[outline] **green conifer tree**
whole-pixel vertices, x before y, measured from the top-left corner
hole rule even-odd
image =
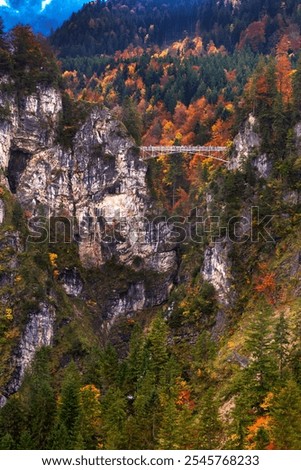
[[[289,329],[287,321],[282,311],[275,328],[274,339],[275,343],[274,345],[275,351],[278,361],[278,366],[280,382],[284,382],[283,381],[285,377],[286,367],[288,363],[289,355]]]
[[[72,447],[77,435],[79,418],[81,414],[80,388],[81,382],[80,376],[76,366],[73,362],[67,368],[62,386],[61,394],[58,412],[58,424],[57,429],[58,433],[64,434],[66,429],[69,440],[69,443]]]
[[[271,413],[272,417],[272,435],[274,444],[278,450],[300,450],[301,436],[301,392],[299,386],[291,378],[276,397]]]

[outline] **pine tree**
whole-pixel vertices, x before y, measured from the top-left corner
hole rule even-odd
[[[194,448],[202,449],[204,450],[217,449],[220,441],[220,435],[222,428],[218,413],[218,406],[215,398],[213,389],[207,390],[201,400],[199,407],[199,412],[196,420],[194,426],[195,427],[196,439],[194,444]]]
[[[274,338],[275,344],[274,346],[277,358],[278,358],[278,365],[280,382],[283,382],[285,375],[285,369],[288,363],[289,355],[289,331],[288,324],[284,315],[282,311],[275,328]]]
[[[119,364],[117,352],[113,346],[109,344],[100,354],[99,369],[101,384],[105,391],[111,387],[118,385]]]
[[[151,326],[151,329],[146,342],[145,349],[148,356],[149,368],[159,377],[164,369],[168,359],[167,343],[167,339],[168,329],[166,323],[162,317],[156,317]]]
[[[277,94],[274,100],[273,106],[271,112],[272,117],[273,115],[273,155],[276,154],[278,158],[284,158],[286,154],[285,151],[285,145],[282,144],[286,142],[286,140],[289,128],[289,120],[285,112],[284,107],[283,99],[280,93]]]
[[[292,347],[290,353],[289,361],[291,372],[292,370],[293,377],[297,384],[301,387],[301,318],[300,313],[301,312],[297,311],[295,319],[293,328],[291,341]]]
[[[26,410],[22,401],[18,395],[13,395],[15,396],[10,397],[6,404],[0,411],[0,439],[8,435],[12,437],[16,445],[18,444],[22,433],[26,427]],[[5,437],[5,442],[7,441],[7,437]]]
[[[141,143],[142,130],[143,126],[141,117],[133,100],[128,97],[123,101],[122,116],[122,120],[127,129],[129,133],[134,139],[137,145],[140,145]]]
[[[18,88],[18,92],[24,94],[35,91],[36,85],[40,83],[57,86],[60,82],[60,71],[53,52],[46,42],[34,35],[29,26],[18,25],[13,28],[10,34],[10,44],[13,51],[12,57],[13,63],[13,67],[12,74]]]
[[[102,426],[103,436],[102,441],[105,449],[112,450],[119,450],[127,448],[126,441],[126,434],[125,430],[127,414],[126,411],[126,401],[120,389],[111,387],[110,389],[102,401]]]
[[[201,376],[201,380],[204,381],[204,378],[207,384],[210,379],[210,370],[212,362],[216,354],[216,345],[208,332],[204,331],[200,335],[195,346],[194,351],[194,358],[193,365],[196,370]]]
[[[53,450],[73,450],[75,447],[75,439],[73,436],[72,439],[71,439],[67,429],[65,425],[64,424],[57,421],[51,433],[49,438],[50,448]]]
[[[272,418],[272,435],[274,444],[278,450],[300,450],[301,434],[301,392],[296,382],[290,379],[276,398],[271,412]]]
[[[19,445],[18,446],[19,450],[28,450],[41,449],[38,447],[36,447],[36,445],[33,441],[31,434],[28,430],[25,429],[21,434],[20,439]]]
[[[143,336],[143,332],[141,326],[137,323],[134,328],[132,334],[129,347],[129,353],[126,365],[126,378],[127,386],[129,390],[133,391],[136,387],[137,382],[143,373],[144,365],[144,357],[145,359],[144,350],[144,345],[145,341]]]
[[[12,69],[12,57],[9,50],[9,45],[6,36],[4,32],[4,28],[2,19],[0,17],[0,74],[10,74]]]
[[[274,119],[274,115],[272,111],[274,105],[278,94],[276,84],[276,69],[274,60],[271,60],[265,69],[265,73],[261,80],[264,79],[263,87],[258,89],[258,94],[259,100],[258,105],[258,109],[257,113],[259,118],[261,135],[263,140],[262,146],[262,150],[269,153],[273,147],[273,134],[270,132],[273,127]]]
[[[79,419],[81,415],[80,386],[81,380],[76,365],[72,362],[67,368],[62,386],[62,390],[60,400],[58,414],[58,424],[57,429],[59,433],[63,433],[66,430],[71,444],[75,439],[77,435]]]
[[[9,433],[5,433],[0,439],[0,450],[16,450],[16,445],[14,440],[11,434]]]
[[[244,370],[245,382],[246,386],[250,391],[254,398],[253,406],[259,405],[264,397],[273,387],[274,381],[276,377],[276,373],[274,365],[273,350],[271,324],[271,313],[268,307],[263,307],[256,315],[253,321],[251,322],[246,341],[246,346],[250,354],[250,361],[248,367]]]
[[[53,425],[56,411],[56,406],[55,393],[51,383],[52,381],[48,363],[49,359],[49,352],[46,350],[41,350],[39,353],[33,366],[31,374],[27,382],[27,389],[25,392],[25,396],[28,410],[27,414],[28,424],[30,430],[33,448],[38,449],[44,449],[47,445],[47,439],[49,432]]]
[[[149,449],[154,449],[154,441],[157,430],[158,399],[157,386],[158,385],[155,373],[152,369],[147,369],[143,376],[138,383],[137,390],[134,398],[133,409],[133,416],[130,422],[130,448]]]
[[[77,439],[77,446],[81,445],[83,449],[92,450],[96,449],[100,441],[101,425],[100,391],[93,385],[86,385],[80,389],[80,396],[81,412],[79,417],[79,421],[76,427],[78,430]]]
[[[156,448],[164,450],[181,449],[187,448],[185,444],[188,438],[189,440],[188,430],[191,425],[191,411],[186,404],[180,405],[179,402],[179,386],[175,385],[171,386],[169,391],[160,394],[159,401],[162,412],[158,431],[156,439],[157,443]]]

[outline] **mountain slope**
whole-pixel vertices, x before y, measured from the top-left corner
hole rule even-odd
[[[62,56],[84,56],[98,54],[112,54],[117,50],[123,50],[130,44],[152,44],[156,43],[160,45],[167,41],[180,38],[184,34],[195,32],[195,19],[197,15],[198,6],[202,3],[202,0],[192,0],[186,1],[180,0],[174,1],[146,0],[142,2],[128,0],[121,2],[114,0],[107,2],[95,2],[87,5],[78,13],[74,15],[60,28],[54,33],[51,39],[52,44],[60,50]]]
[[[259,133],[258,119],[263,132],[267,117],[250,115],[235,138],[228,168],[205,168],[199,182],[198,219],[193,215],[181,226],[176,218],[176,234],[181,229],[191,230],[183,242],[169,241],[169,229],[160,215],[157,222],[141,227],[141,223],[154,220],[154,201],[147,194],[145,164],[139,157],[123,126],[115,121],[106,110],[92,109],[81,125],[69,149],[56,143],[62,99],[59,90],[38,86],[35,92],[18,100],[11,90],[1,92],[2,107],[10,112],[2,116],[1,129],[6,138],[2,143],[1,154],[4,173],[1,178],[1,383],[0,448],[39,448],[124,449],[229,448],[234,449],[299,448],[301,427],[295,422],[291,437],[283,441],[281,428],[290,429],[290,418],[284,424],[279,414],[300,411],[300,263],[300,157],[300,122],[291,128],[290,146],[280,155],[272,150],[264,154],[264,134]],[[66,422],[61,407],[71,407],[70,394],[76,396],[75,422]],[[221,227],[207,227],[200,233],[200,218],[216,218],[217,213],[221,219]],[[50,226],[50,239],[43,238],[48,215],[56,215]],[[69,217],[76,218],[74,234],[68,230]],[[293,397],[289,409],[282,397]],[[42,412],[44,401],[49,409],[45,417]],[[31,220],[29,235],[25,219]],[[48,401],[58,393],[61,399]],[[43,434],[37,431],[43,422]]]
[[[265,0],[249,0],[233,3],[225,0],[218,2],[214,0],[193,0],[184,2],[180,0],[174,2],[154,0],[134,1],[122,1],[112,0],[106,3],[98,2],[90,3],[61,26],[52,36],[51,40],[53,45],[59,50],[62,57],[89,56],[97,54],[112,54],[118,50],[123,50],[130,44],[142,46],[153,44],[161,45],[196,33],[202,37],[206,44],[212,39],[217,46],[224,45],[228,50],[232,50],[238,45],[248,45],[256,51],[267,52],[276,44],[279,34],[279,30],[285,30],[292,22],[301,25],[301,14],[298,1],[292,0],[286,2]]]

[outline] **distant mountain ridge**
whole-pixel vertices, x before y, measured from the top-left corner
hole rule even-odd
[[[53,45],[59,49],[62,56],[91,56],[97,54],[114,54],[116,50],[123,50],[130,44],[141,45],[156,44],[161,45],[168,41],[176,40],[195,31],[196,21],[198,10],[205,0],[164,0],[145,0],[141,1],[133,0],[111,0],[104,2],[98,0],[85,5],[78,13],[72,15],[52,36],[51,40]]]
[[[125,50],[130,44],[144,46],[155,44],[161,46],[168,42],[180,39],[188,35],[200,34],[205,42],[212,40],[217,46],[224,45],[228,50],[232,50],[241,42],[260,52],[266,53],[278,42],[280,29],[284,29],[293,23],[300,28],[301,24],[301,8],[298,0],[247,0],[241,1],[217,0],[167,0],[163,2],[159,0],[111,0],[104,2],[98,0],[87,4],[77,13],[72,15],[51,37],[51,42],[59,50],[61,57],[91,56],[99,54],[113,55],[117,50]]]

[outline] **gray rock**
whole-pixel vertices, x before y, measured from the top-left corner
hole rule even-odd
[[[283,199],[285,203],[286,203],[290,206],[294,206],[300,204],[301,198],[300,192],[296,190],[293,190],[289,191],[285,191],[283,195]]]
[[[3,395],[0,395],[0,408],[3,408],[7,402],[7,398]]]
[[[259,149],[261,143],[261,139],[256,131],[256,118],[251,114],[246,122],[244,127],[241,132],[240,131],[234,140],[234,151],[231,157],[231,159],[228,165],[229,170],[242,170],[244,163],[246,162],[253,151]]]
[[[10,187],[16,194],[23,207],[34,215],[39,215],[42,207],[45,215],[56,216],[63,216],[74,223],[82,264],[87,267],[101,266],[114,256],[123,264],[132,265],[138,255],[143,261],[141,268],[167,272],[176,268],[176,257],[173,244],[168,245],[169,230],[167,226],[159,222],[153,226],[148,222],[147,217],[151,204],[146,182],[147,167],[138,154],[132,139],[128,137],[124,126],[114,119],[107,110],[95,108],[76,135],[73,144],[73,150],[67,150],[55,144],[55,139],[62,102],[60,93],[54,89],[38,88],[37,92],[23,99],[21,106],[17,106],[15,97],[1,96],[0,102],[9,102],[10,110],[10,119],[0,124],[0,164],[7,173]],[[105,237],[101,221],[106,220],[107,237]]]
[[[0,225],[2,225],[4,221],[5,217],[5,207],[4,203],[2,199],[0,199]]]
[[[294,131],[295,131],[296,141],[298,151],[301,151],[301,122],[296,124]]]
[[[233,292],[231,288],[232,283],[231,264],[229,257],[229,247],[227,242],[223,242],[221,241],[207,247],[205,251],[204,262],[202,272],[203,278],[214,286],[217,293],[219,303],[224,306],[230,306],[233,301]]]
[[[258,125],[255,117],[251,113],[243,128],[234,139],[234,149],[228,167],[229,170],[242,171],[245,164],[255,151],[259,151],[261,143],[261,139],[256,129],[257,125]],[[271,175],[272,165],[266,154],[255,156],[252,161],[252,165],[257,172],[259,177],[266,179]]]
[[[135,313],[147,308],[150,308],[161,305],[167,300],[173,286],[173,283],[171,279],[166,279],[161,282],[148,287],[146,285],[145,281],[141,280],[140,282],[132,283],[126,292],[121,293],[117,293],[110,298],[108,301],[105,308],[105,315],[106,321],[104,327],[107,329],[111,327],[118,318],[126,317],[130,317]]]
[[[71,268],[73,269],[65,269],[60,273],[59,277],[59,281],[67,294],[68,295],[72,297],[80,297],[81,294],[83,290],[84,285],[82,280],[80,274],[76,268]]]
[[[266,179],[270,176],[272,169],[272,164],[269,160],[266,154],[262,154],[255,158],[252,163],[253,163],[253,167],[257,170],[258,175],[262,178]]]
[[[9,119],[0,123],[0,167],[7,168],[9,163],[11,150],[18,150],[30,154],[37,152],[39,149],[49,147],[54,144],[56,135],[56,130],[62,108],[62,100],[60,92],[53,88],[39,86],[34,94],[23,98],[22,105],[18,106],[16,96],[3,93],[0,94],[0,104],[9,108]]]
[[[26,371],[31,365],[37,351],[44,346],[48,346],[52,345],[55,316],[55,308],[46,303],[41,303],[38,311],[31,315],[23,333],[19,344],[13,358],[14,367],[14,371],[12,379],[5,388],[4,395],[8,396],[18,391],[21,385]]]

